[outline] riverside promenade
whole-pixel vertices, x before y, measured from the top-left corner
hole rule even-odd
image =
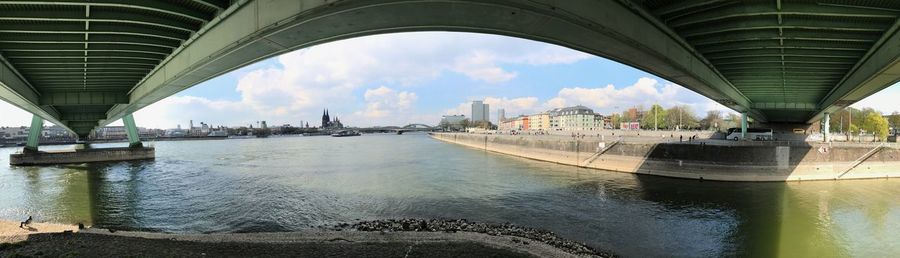
[[[739,142],[703,139],[694,141],[679,141],[678,136],[672,137],[657,136],[653,137],[609,136],[605,133],[589,137],[577,137],[558,135],[514,135],[451,133],[432,133],[431,138],[477,149],[537,160],[581,167],[623,172],[681,178],[724,181],[791,181],[814,180],[877,179],[900,177],[900,145],[885,143],[821,143],[798,141],[765,142],[743,141]]]

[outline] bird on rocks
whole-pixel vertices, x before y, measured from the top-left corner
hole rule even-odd
[[[26,220],[21,222],[20,224],[20,228],[24,228],[25,226],[29,226],[29,228],[33,220],[32,216],[29,216]]]

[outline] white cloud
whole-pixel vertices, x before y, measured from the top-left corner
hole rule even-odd
[[[384,86],[380,86],[379,88],[367,90],[364,95],[366,103],[366,110],[356,112],[355,115],[363,117],[367,119],[381,118],[406,112],[413,104],[417,99],[417,94],[405,91],[399,92]]]
[[[507,64],[536,65],[569,64],[592,56],[558,46],[501,36],[465,33],[419,32],[370,36],[333,42],[285,54],[276,58],[276,64],[258,67],[245,73],[239,78],[235,89],[240,96],[238,100],[213,100],[203,97],[189,96],[171,97],[138,112],[138,117],[148,117],[139,123],[154,127],[174,127],[177,121],[186,121],[192,118],[234,125],[260,120],[269,120],[269,124],[295,123],[301,120],[317,120],[322,108],[329,108],[333,116],[338,115],[347,125],[364,126],[404,121],[424,115],[408,111],[419,97],[413,90],[399,88],[412,88],[436,79],[446,73],[460,74],[474,81],[495,84],[507,82],[517,77],[518,73],[502,68]],[[386,85],[375,89],[368,90],[361,96],[361,89],[371,85]],[[403,119],[391,118],[403,114]]]
[[[538,113],[552,109],[578,105],[583,105],[593,109],[600,114],[606,114],[619,113],[629,108],[641,106],[648,108],[654,104],[659,104],[665,107],[680,105],[690,106],[699,116],[710,110],[718,110],[731,111],[722,105],[680,86],[670,83],[661,83],[655,79],[644,77],[637,80],[634,84],[623,87],[617,87],[611,84],[603,87],[592,88],[588,87],[579,87],[563,88],[559,90],[556,96],[552,97],[541,103],[538,97],[504,98],[493,97],[471,98],[466,102],[459,104],[455,107],[445,110],[444,114],[461,114],[469,116],[471,111],[471,100],[482,99],[490,105],[493,121],[497,121],[496,111],[501,108],[505,109],[507,117],[512,117],[522,114],[531,114]]]
[[[499,109],[504,109],[507,117],[512,117],[521,114],[526,114],[535,113],[540,111],[538,104],[540,100],[536,97],[522,97],[518,98],[496,97],[487,97],[483,98],[471,98],[467,101],[459,104],[455,107],[444,110],[444,115],[458,115],[462,114],[470,118],[471,114],[471,104],[472,100],[483,100],[485,103],[490,105],[490,111],[492,112],[490,116],[492,121],[498,120],[497,113]]]
[[[543,106],[547,109],[578,105],[582,105],[592,108],[596,111],[604,114],[617,113],[632,107],[642,106],[648,108],[652,105],[657,104],[667,107],[679,105],[687,105],[699,114],[704,113],[709,110],[729,110],[729,109],[707,98],[672,83],[661,83],[655,79],[645,77],[639,79],[635,84],[618,88],[613,85],[606,85],[605,87],[591,88],[582,87],[564,88],[559,91],[557,96],[545,102]]]

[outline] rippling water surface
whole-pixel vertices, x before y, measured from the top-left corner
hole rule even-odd
[[[365,135],[361,137],[290,137],[240,140],[156,142],[157,160],[41,167],[8,167],[8,155],[17,148],[0,148],[0,218],[20,219],[32,213],[40,221],[85,222],[102,227],[169,232],[233,232],[292,231],[341,222],[396,217],[445,217],[487,222],[510,222],[554,231],[566,237],[627,256],[742,256],[829,257],[838,256],[883,257],[900,255],[900,179],[787,183],[731,183],[672,179],[584,169],[511,157],[439,142],[421,134],[402,135]]]

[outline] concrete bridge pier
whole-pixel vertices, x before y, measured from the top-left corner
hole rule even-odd
[[[98,162],[119,161],[155,159],[155,150],[151,147],[144,147],[139,137],[139,133],[134,121],[132,114],[127,114],[123,119],[128,137],[129,141],[129,147],[109,148],[91,148],[86,144],[81,146],[77,146],[71,150],[49,151],[39,151],[38,147],[43,127],[43,119],[37,115],[33,116],[32,122],[27,142],[25,147],[21,153],[10,154],[10,165],[45,165]],[[79,137],[85,137],[81,135]]]
[[[139,148],[143,147],[141,140],[140,142],[139,132],[137,128],[132,114],[128,114],[122,118],[126,131],[129,142],[129,148]]]
[[[38,152],[38,147],[42,132],[44,119],[34,114],[33,116],[27,140],[23,152],[30,152],[35,153],[33,152]]]
[[[743,140],[747,140],[747,139],[748,117],[747,112],[741,112],[741,139]]]
[[[830,113],[826,112],[825,112],[822,119],[823,127],[822,125],[823,130],[822,130],[824,142],[830,142]]]

